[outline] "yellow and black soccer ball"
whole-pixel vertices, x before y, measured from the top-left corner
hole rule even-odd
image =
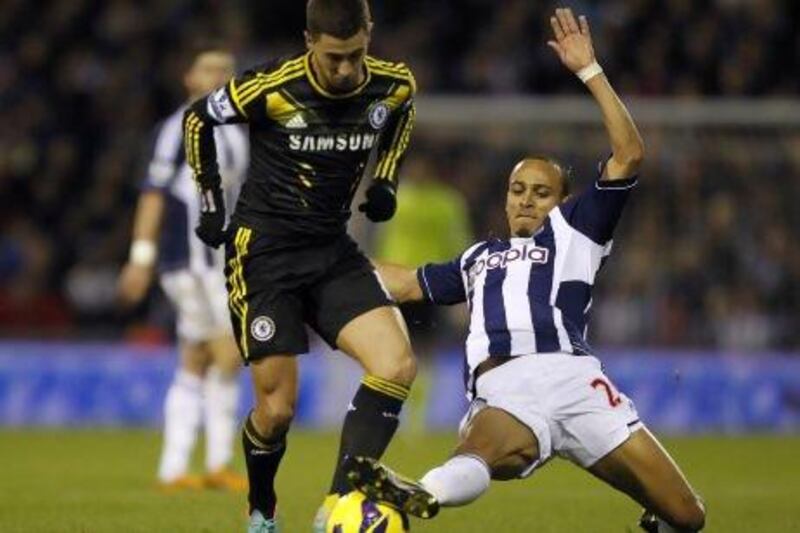
[[[327,523],[326,533],[404,533],[409,531],[407,519],[398,511],[385,505],[377,504],[365,498],[363,494],[357,491],[353,491],[340,498],[333,509]]]

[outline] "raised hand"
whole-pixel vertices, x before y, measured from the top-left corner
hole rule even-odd
[[[551,40],[547,43],[558,55],[562,63],[574,73],[579,71],[595,62],[595,55],[588,23],[585,16],[581,16],[576,20],[570,8],[558,8],[550,19],[551,26],[556,40]]]

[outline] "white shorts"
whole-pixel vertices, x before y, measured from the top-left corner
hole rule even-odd
[[[594,357],[555,353],[522,356],[493,369],[478,378],[475,398],[461,423],[462,433],[473,416],[488,406],[506,411],[532,430],[539,443],[539,459],[529,466],[519,477],[527,477],[554,454],[568,459],[586,469],[626,441],[633,432],[643,427],[632,401],[619,391],[602,371],[601,363]]]
[[[179,270],[162,274],[160,279],[162,288],[174,306],[177,317],[177,335],[183,342],[202,342],[232,334],[224,273],[210,270],[201,274],[187,270]]]

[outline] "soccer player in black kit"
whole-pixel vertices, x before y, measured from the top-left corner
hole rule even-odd
[[[308,0],[307,7],[306,51],[253,68],[189,107],[184,118],[185,151],[201,192],[202,212],[197,234],[210,246],[227,245],[226,273],[234,332],[244,361],[250,367],[257,401],[243,427],[243,442],[249,479],[250,530],[254,532],[276,532],[274,478],[286,446],[286,434],[292,420],[298,385],[296,354],[308,351],[306,323],[330,344],[357,360],[366,372],[344,419],[338,459],[331,490],[315,521],[315,529],[322,528],[338,496],[350,491],[340,465],[345,454],[380,458],[397,428],[400,411],[417,370],[404,324],[368,259],[345,232],[351,203],[372,152],[377,149],[376,171],[360,209],[373,222],[387,221],[394,214],[398,172],[413,127],[415,82],[407,66],[367,56],[372,23],[366,0]],[[224,229],[225,214],[212,130],[216,125],[247,122],[250,128],[251,164],[229,227]]]

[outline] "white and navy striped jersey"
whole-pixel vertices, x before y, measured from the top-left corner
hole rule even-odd
[[[467,389],[472,390],[472,375],[481,362],[492,356],[518,356],[538,353],[561,352],[583,355],[592,354],[586,336],[592,289],[596,275],[611,249],[613,232],[636,178],[597,182],[551,211],[536,234],[530,238],[492,239],[472,245],[458,258],[448,263],[426,265],[418,269],[417,276],[426,299],[437,304],[468,303],[470,315],[469,334],[466,343],[466,373]]]
[[[200,205],[200,196],[189,165],[185,163],[182,121],[186,106],[182,106],[161,123],[157,129],[155,143],[142,188],[144,190],[156,190],[163,193],[166,201],[159,246],[159,270],[163,272],[185,269],[200,273],[210,269],[221,270],[224,264],[224,252],[207,247],[193,232],[199,221]],[[249,143],[245,128],[229,124],[214,129],[219,166],[228,214],[232,211],[247,169],[249,157]]]

